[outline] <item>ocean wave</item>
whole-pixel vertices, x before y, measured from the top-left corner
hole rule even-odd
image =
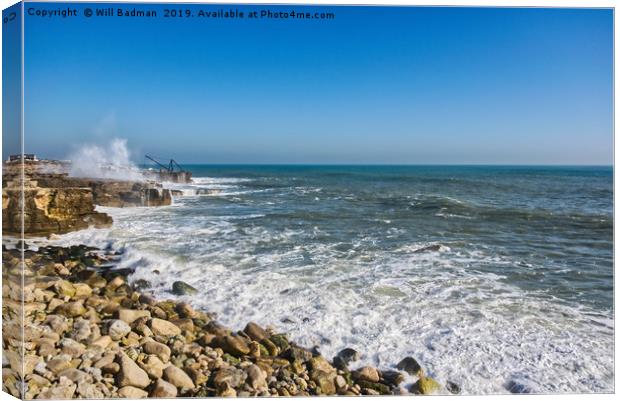
[[[318,346],[325,355],[332,356],[345,346],[359,349],[363,358],[353,366],[371,363],[390,369],[404,356],[412,355],[421,361],[427,371],[441,381],[450,380],[459,383],[466,394],[506,393],[517,384],[532,392],[609,391],[613,388],[613,356],[596,350],[613,348],[613,319],[585,308],[577,309],[525,294],[522,290],[502,282],[501,277],[466,268],[488,256],[482,252],[461,254],[444,245],[422,252],[436,243],[410,244],[393,253],[385,253],[367,263],[362,254],[368,251],[363,241],[343,248],[335,244],[311,244],[267,252],[257,252],[259,246],[290,243],[294,237],[306,234],[303,230],[292,230],[268,237],[261,227],[248,229],[230,245],[219,239],[239,236],[229,224],[193,233],[215,243],[214,248],[201,248],[203,253],[183,257],[165,244],[176,241],[187,241],[180,236],[163,235],[164,244],[152,233],[136,240],[132,234],[137,228],[123,237],[113,230],[88,230],[63,236],[60,241],[82,242],[89,245],[122,247],[125,251],[121,267],[137,268],[131,280],[144,279],[151,281],[155,296],[170,299],[170,282],[182,279],[200,290],[201,297],[188,300],[207,310],[216,312],[223,323],[238,329],[249,319],[290,332],[294,340],[305,346]],[[341,259],[344,254],[353,255],[354,259]],[[116,214],[122,226],[124,215]]]

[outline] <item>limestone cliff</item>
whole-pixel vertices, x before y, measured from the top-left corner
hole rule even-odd
[[[32,162],[23,166],[24,176],[24,212],[20,207],[20,182],[21,166],[17,163],[4,163],[3,168],[3,234],[19,234],[22,216],[24,221],[24,234],[29,235],[46,235],[52,233],[62,233],[92,227],[105,227],[112,223],[111,217],[106,214],[95,211],[95,205],[114,207],[148,207],[170,205],[172,201],[171,192],[158,183],[71,177],[66,174],[66,163],[62,162],[45,161],[43,162]]]
[[[93,226],[98,228],[110,226],[112,222],[111,217],[106,214],[95,211],[92,195],[92,191],[88,188],[46,188],[38,187],[36,182],[27,180],[24,185],[23,193],[24,205],[23,214],[20,205],[20,198],[22,191],[19,185],[14,181],[8,182],[3,191],[2,211],[3,215],[3,234],[19,234],[21,223],[23,217],[25,235],[46,235],[52,233],[64,233]]]

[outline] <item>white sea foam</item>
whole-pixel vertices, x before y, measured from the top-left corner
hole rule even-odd
[[[434,243],[425,242],[405,244],[388,253],[372,248],[373,238],[361,237],[349,243],[305,241],[330,235],[317,227],[309,231],[292,227],[274,231],[260,224],[240,225],[249,219],[260,219],[265,214],[227,215],[180,215],[173,209],[123,209],[101,208],[114,216],[114,227],[106,230],[86,230],[62,236],[58,243],[84,243],[97,246],[113,245],[126,250],[122,265],[138,267],[131,280],[143,278],[152,282],[155,296],[169,298],[171,283],[180,279],[198,288],[201,296],[186,298],[198,307],[217,312],[222,323],[239,330],[250,320],[291,334],[292,339],[304,346],[317,346],[329,358],[345,347],[353,347],[362,353],[362,359],[352,367],[370,363],[389,369],[405,356],[414,356],[430,374],[442,382],[449,380],[459,384],[465,394],[506,393],[511,385],[533,392],[613,392],[613,321],[611,315],[589,309],[570,307],[550,297],[528,293],[509,283],[501,275],[483,272],[476,266],[493,264],[510,269],[515,261],[478,249],[442,244],[438,251],[416,252]],[[227,184],[230,180],[201,179],[196,187]],[[399,231],[385,224],[386,235],[398,235]]]
[[[101,178],[131,180],[143,180],[144,178],[138,168],[131,160],[131,154],[127,146],[127,139],[114,138],[104,145],[92,144],[84,144],[69,156],[71,162],[70,175],[78,177]]]

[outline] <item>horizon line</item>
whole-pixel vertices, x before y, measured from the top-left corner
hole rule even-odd
[[[516,163],[508,163],[504,164],[496,163],[291,163],[283,162],[263,163],[259,162],[255,163],[219,163],[197,162],[184,162],[181,164],[190,165],[228,166],[392,166],[396,167],[417,166],[478,166],[483,167],[487,166],[506,167],[610,167],[614,168],[614,164],[564,164],[560,163],[540,164]],[[156,165],[154,164],[138,163],[139,166]]]

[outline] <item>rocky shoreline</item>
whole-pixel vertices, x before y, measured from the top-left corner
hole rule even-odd
[[[459,393],[458,385],[450,382],[443,386],[427,375],[414,358],[407,356],[391,370],[379,370],[369,365],[352,371],[347,366],[360,357],[358,351],[348,348],[329,361],[316,350],[308,350],[289,340],[286,335],[250,322],[241,331],[235,332],[217,323],[215,315],[193,309],[190,304],[168,300],[157,300],[148,294],[148,282],[141,279],[130,285],[128,281],[129,270],[115,268],[122,255],[112,250],[103,250],[81,245],[66,247],[46,246],[31,250],[21,241],[18,246],[24,245],[24,285],[22,293],[20,250],[3,248],[3,390],[17,397],[49,399],[125,397],[130,398],[160,397],[356,395]],[[171,285],[171,292],[181,294],[196,291],[185,283],[177,282]],[[21,330],[21,300],[24,300],[24,331]],[[26,385],[22,395],[20,390],[21,376]],[[20,355],[20,345],[23,341],[25,355]],[[414,385],[403,386],[414,379]]]

